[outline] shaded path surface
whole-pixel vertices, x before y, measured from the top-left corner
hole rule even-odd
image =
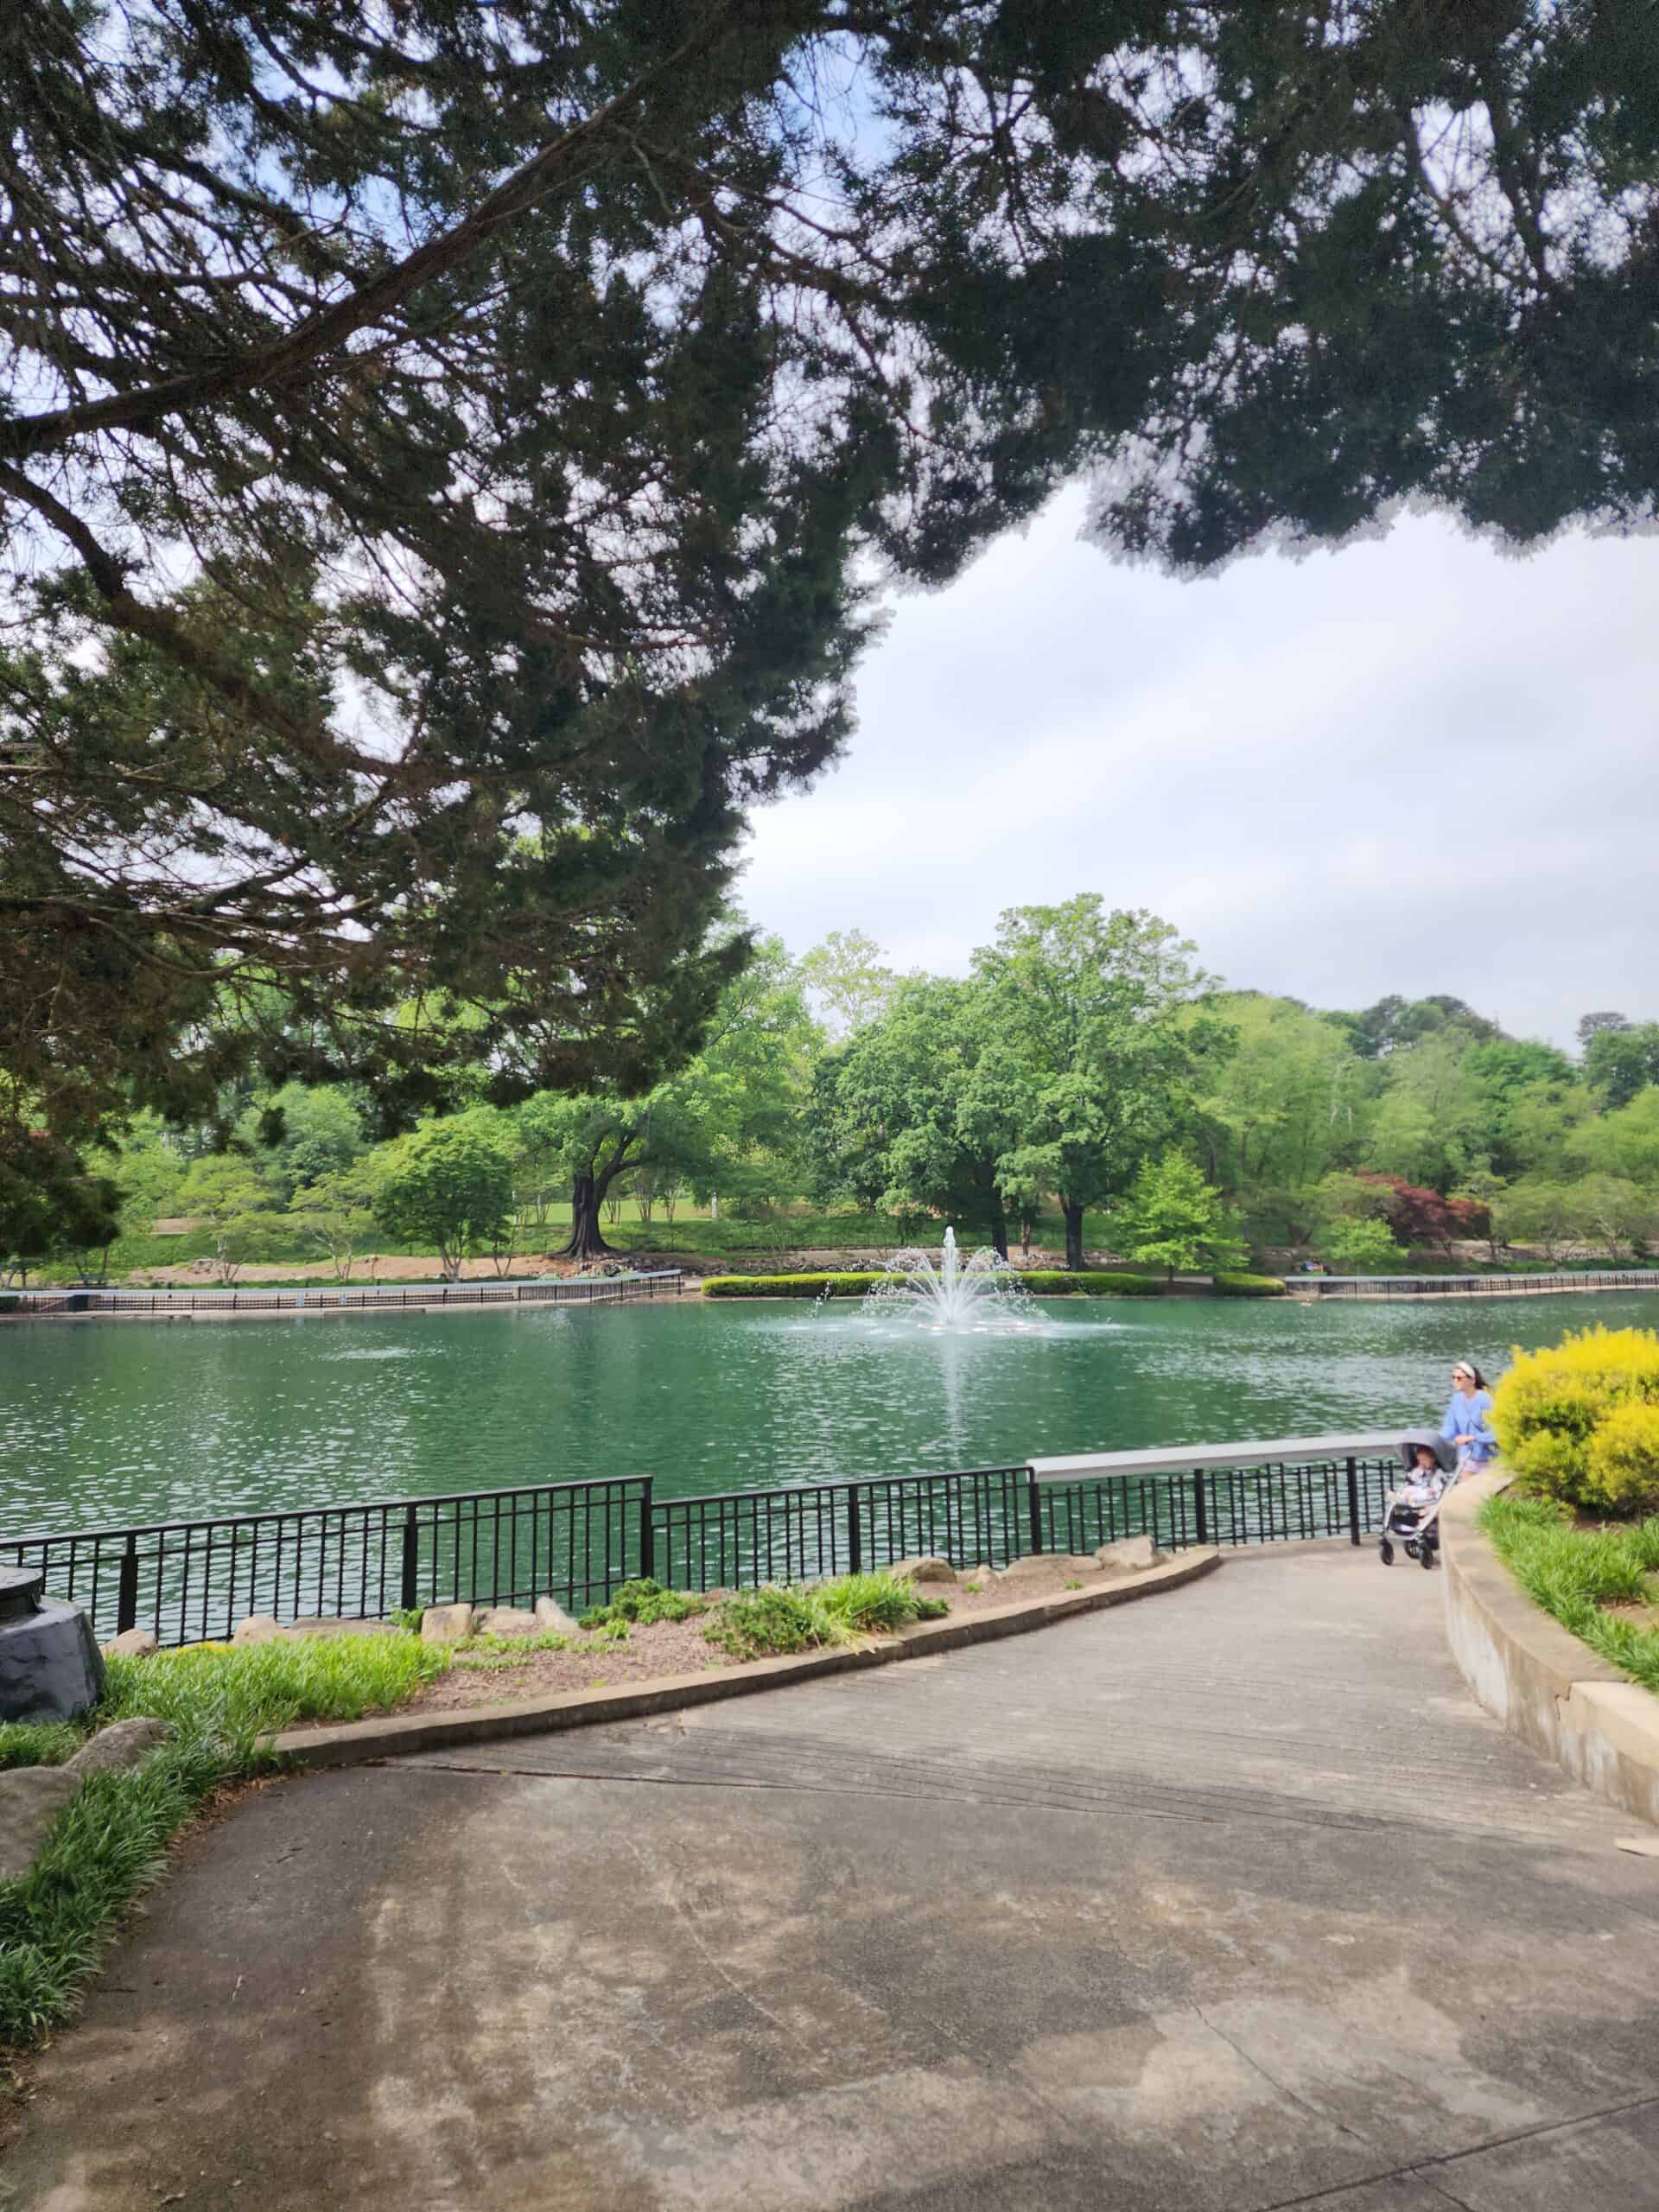
[[[1615,1847],[1632,1826],[1509,1738],[1470,1703],[1444,1651],[1436,1578],[1326,1546],[1239,1559],[1189,1589],[1007,1643],[611,1731],[527,1739],[298,1781],[262,1792],[218,1832],[199,1839],[111,1964],[79,2030],[47,2058],[28,2130],[0,2172],[0,2204],[65,2212],[382,2204],[562,2212],[1068,2212],[1068,2208],[1423,2212],[1650,2209],[1659,2197],[1659,1862]]]

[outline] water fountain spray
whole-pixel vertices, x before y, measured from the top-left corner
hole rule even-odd
[[[932,1254],[917,1248],[899,1251],[888,1263],[887,1279],[870,1290],[863,1304],[866,1313],[879,1319],[906,1319],[930,1329],[955,1331],[1014,1326],[1029,1320],[1034,1309],[1031,1296],[1011,1264],[988,1248],[976,1252],[963,1263],[957,1250],[953,1228],[946,1227],[937,1266]]]

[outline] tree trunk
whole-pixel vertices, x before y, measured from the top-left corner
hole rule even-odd
[[[559,1256],[579,1260],[591,1260],[612,1255],[613,1250],[602,1236],[600,1217],[601,1194],[592,1170],[579,1173],[574,1179],[571,1201],[572,1222],[570,1236],[559,1251]]]
[[[1007,1217],[1000,1200],[993,1198],[990,1212],[990,1229],[992,1246],[998,1256],[1006,1262],[1009,1258]]]
[[[1061,1208],[1065,1224],[1065,1267],[1068,1271],[1082,1272],[1085,1267],[1083,1236],[1084,1208],[1082,1204],[1061,1198]]]

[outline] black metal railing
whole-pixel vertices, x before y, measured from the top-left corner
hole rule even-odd
[[[461,1595],[480,1604],[529,1605],[545,1594],[577,1607],[603,1601],[619,1583],[640,1572],[640,1531],[648,1522],[651,1483],[642,1478],[199,1520],[134,1529],[28,1537],[0,1544],[0,1560],[43,1569],[48,1595],[85,1605],[101,1640],[137,1626],[174,1645],[228,1638],[244,1617],[377,1618]]]
[[[1325,1298],[1412,1299],[1437,1295],[1488,1295],[1502,1297],[1571,1291],[1623,1289],[1659,1291],[1659,1269],[1573,1269],[1561,1272],[1504,1274],[1456,1274],[1383,1276],[1333,1276],[1293,1274],[1282,1278],[1292,1292]]]
[[[606,1600],[622,1581],[645,1573],[677,1590],[734,1589],[822,1579],[932,1554],[961,1568],[1004,1565],[1033,1552],[1084,1553],[1125,1536],[1150,1534],[1165,1551],[1204,1545],[1254,1545],[1345,1535],[1356,1545],[1382,1526],[1387,1490],[1400,1478],[1397,1457],[1359,1454],[1243,1465],[1041,1480],[1030,1466],[1007,1466],[661,1499],[647,1476],[13,1539],[0,1544],[0,1560],[43,1568],[49,1595],[85,1605],[101,1639],[141,1626],[170,1646],[228,1637],[243,1617],[370,1618],[453,1599],[526,1607],[545,1595],[574,1611]]]
[[[390,1311],[508,1305],[618,1304],[681,1293],[683,1272],[677,1269],[614,1276],[538,1281],[312,1287],[299,1289],[241,1288],[146,1291],[91,1288],[0,1291],[0,1319],[97,1313],[163,1316],[172,1313],[239,1313]]]

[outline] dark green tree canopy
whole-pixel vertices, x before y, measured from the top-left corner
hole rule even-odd
[[[1077,468],[1097,470],[1096,531],[1113,547],[1198,569],[1275,536],[1332,537],[1418,494],[1525,543],[1576,517],[1645,521],[1659,477],[1656,314],[1659,51],[1649,0],[1266,0],[1245,9],[1148,0],[29,0],[0,21],[0,485],[12,548],[0,670],[0,1054],[53,1126],[73,1133],[129,1096],[196,1104],[251,1052],[273,1078],[358,1071],[400,1110],[441,1085],[446,1061],[482,1063],[499,1092],[600,1077],[639,990],[675,987],[679,1050],[719,988],[694,972],[747,804],[820,768],[847,729],[847,676],[868,622],[859,582],[880,569],[936,582]]]

